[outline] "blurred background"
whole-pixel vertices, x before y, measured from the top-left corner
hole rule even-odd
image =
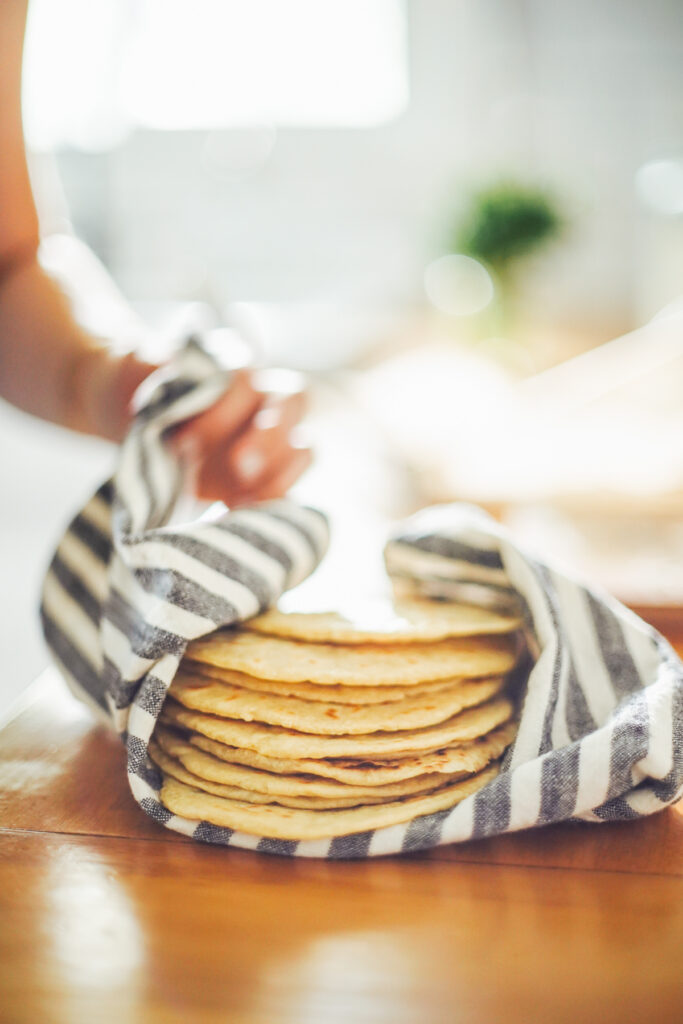
[[[661,625],[683,599],[683,115],[683,5],[673,0],[324,0],[31,0],[25,55],[24,116],[34,189],[43,224],[43,259],[67,284],[82,318],[105,336],[163,354],[191,324],[239,330],[258,362],[296,367],[312,374],[313,406],[308,428],[320,456],[297,493],[330,512],[338,539],[361,537],[376,552],[387,521],[433,501],[474,500],[508,522],[523,543],[615,592]],[[108,445],[41,424],[2,404],[2,565],[9,584],[2,588],[3,702],[18,693],[46,662],[35,610],[41,576],[67,519],[111,470],[115,454]],[[136,314],[127,313],[104,268]]]

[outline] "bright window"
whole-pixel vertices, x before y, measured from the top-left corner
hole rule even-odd
[[[137,4],[109,0],[32,0],[27,37],[24,88],[25,125],[29,144],[38,149],[70,144],[85,149],[108,148],[133,125],[162,130],[211,129],[256,123],[316,127],[372,126],[393,119],[405,109],[408,99],[405,9],[402,0],[209,0],[140,0]]]

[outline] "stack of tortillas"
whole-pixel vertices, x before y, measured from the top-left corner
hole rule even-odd
[[[295,840],[335,837],[399,823],[453,806],[495,777],[502,754],[515,736],[514,705],[505,683],[520,654],[519,619],[476,608],[425,600],[411,600],[372,607],[366,614],[268,612],[239,629],[222,630],[190,645],[171,688],[148,750],[163,774],[162,803],[176,814],[264,837]]]

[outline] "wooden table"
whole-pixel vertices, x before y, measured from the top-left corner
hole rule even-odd
[[[683,806],[634,823],[566,825],[439,849],[426,855],[341,863],[289,860],[197,844],[155,825],[135,804],[126,785],[123,748],[68,694],[55,674],[45,673],[0,736],[0,1021],[4,1024],[100,1024],[159,1024],[216,1022],[242,1024],[413,1024],[569,1022],[682,1022],[681,953],[683,946]]]

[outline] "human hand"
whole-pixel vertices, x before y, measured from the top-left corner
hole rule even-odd
[[[168,443],[190,466],[194,476],[194,493],[202,500],[221,500],[230,507],[282,497],[311,463],[311,449],[298,445],[292,432],[305,413],[306,402],[301,375],[285,371],[251,371],[242,369],[235,372],[229,390],[209,409],[181,425],[172,432]]]
[[[305,413],[306,402],[301,375],[291,371],[239,369],[235,372],[229,389],[213,406],[174,429],[167,439],[169,445],[187,464],[192,475],[194,493],[200,500],[220,500],[231,506],[282,497],[311,463],[311,451],[297,443],[292,432]],[[117,357],[102,349],[90,350],[78,361],[72,383],[74,394],[68,405],[73,412],[69,426],[118,441],[122,440],[130,423],[132,398],[137,386],[158,367],[140,360],[133,354]]]

